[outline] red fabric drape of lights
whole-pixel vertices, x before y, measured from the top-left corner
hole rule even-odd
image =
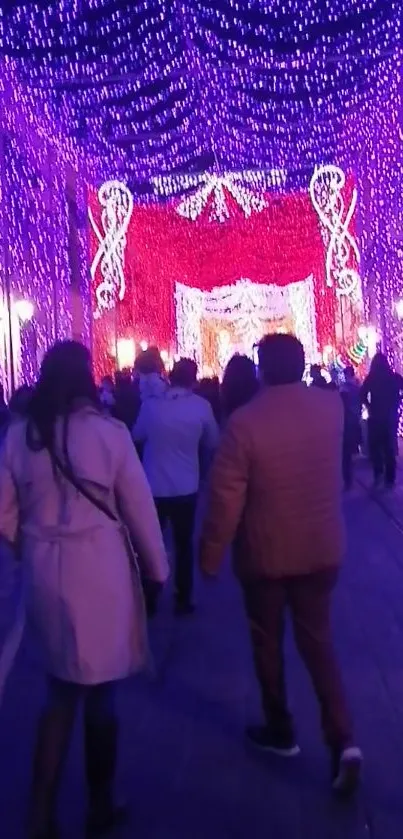
[[[105,314],[94,325],[94,359],[97,374],[111,372],[114,366],[113,349],[117,338],[133,337],[137,342],[143,340],[169,350],[175,348],[175,282],[206,290],[247,278],[256,283],[286,285],[306,278],[312,274],[314,279],[318,342],[320,346],[334,342],[335,294],[325,286],[325,249],[317,217],[307,193],[296,193],[280,197],[266,196],[267,208],[246,218],[241,208],[228,198],[230,217],[224,224],[211,220],[208,206],[194,222],[182,217],[176,212],[176,204],[135,206],[127,234],[125,257],[126,294],[113,311]],[[99,227],[100,209],[97,197],[93,192],[91,200],[92,213]],[[96,237],[91,236],[91,260],[95,254],[98,244]]]

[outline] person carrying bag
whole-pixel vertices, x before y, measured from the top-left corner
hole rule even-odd
[[[89,797],[88,829],[92,834],[113,826],[122,814],[115,802],[113,790],[117,752],[116,684],[147,666],[149,657],[142,577],[158,587],[167,581],[169,568],[153,499],[127,429],[120,423],[101,414],[88,350],[74,341],[57,344],[46,354],[37,386],[33,394],[27,419],[10,428],[0,460],[0,535],[17,548],[24,572],[26,613],[48,677],[48,699],[39,724],[35,750],[29,839],[49,839],[58,835],[55,814],[59,781],[79,701],[83,701],[86,772]],[[19,638],[14,634],[14,648]]]

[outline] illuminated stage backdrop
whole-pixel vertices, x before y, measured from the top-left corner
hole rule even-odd
[[[173,204],[134,205],[127,187],[114,181],[104,184],[99,193],[92,196],[90,215],[93,234],[91,241],[94,325],[94,357],[97,375],[114,370],[119,352],[118,342],[125,339],[156,344],[170,353],[193,354],[201,365],[220,370],[232,351],[248,351],[265,331],[294,331],[303,341],[309,359],[314,360],[329,346],[342,351],[354,344],[362,317],[361,285],[358,273],[359,255],[354,236],[356,196],[352,177],[345,184],[343,173],[331,166],[314,173],[309,191],[286,195],[255,194],[250,201],[249,187],[231,190],[210,184]]]

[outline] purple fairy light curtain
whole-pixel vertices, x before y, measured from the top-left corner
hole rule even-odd
[[[85,202],[85,184],[79,177],[79,159],[70,140],[59,137],[51,120],[33,104],[9,67],[2,66],[0,80],[0,324],[0,375],[8,395],[22,383],[31,384],[35,379],[44,353],[53,340],[69,337],[73,334],[89,341],[90,318],[86,255]],[[74,305],[75,291],[81,301],[81,318]]]
[[[61,195],[56,172],[72,141],[88,159],[95,159],[93,183],[116,179],[129,186],[137,202],[164,201],[185,196],[188,175],[281,171],[283,177],[271,187],[273,192],[307,191],[316,166],[333,165],[353,174],[358,187],[359,241],[365,312],[369,323],[382,334],[384,344],[396,364],[403,364],[403,329],[396,305],[403,300],[401,89],[401,0],[293,0],[143,0],[137,4],[121,0],[69,0],[34,2],[13,0],[3,12],[3,55],[24,82],[24,108],[27,113],[37,109],[38,103],[64,136],[52,164],[54,195]],[[60,329],[69,329],[63,305],[65,205],[56,199],[51,206],[51,215],[59,214],[57,230],[62,236],[52,245],[53,222],[44,223],[41,234],[47,255],[56,247]],[[43,324],[50,319],[54,331],[54,306],[43,298]],[[70,202],[66,219],[80,217],[80,200]],[[85,275],[75,283],[77,301],[86,288]],[[41,202],[40,185],[32,201]]]

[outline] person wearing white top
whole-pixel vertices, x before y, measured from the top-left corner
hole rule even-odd
[[[134,442],[143,445],[143,465],[152,490],[161,525],[171,524],[176,554],[176,570],[175,577],[177,614],[190,614],[193,610],[192,600],[193,580],[193,535],[200,478],[199,458],[201,449],[210,454],[217,446],[219,431],[210,404],[193,392],[197,375],[196,363],[188,359],[182,359],[174,365],[171,376],[171,386],[161,397],[144,401],[133,431]]]

